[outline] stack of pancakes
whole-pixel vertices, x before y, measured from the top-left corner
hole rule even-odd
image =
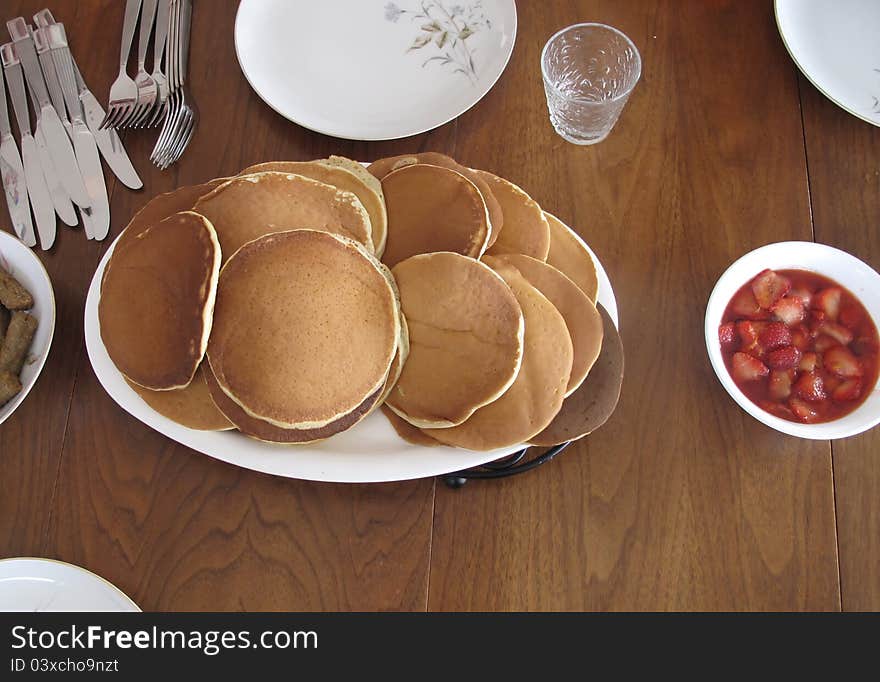
[[[279,444],[311,443],[348,430],[380,406],[400,436],[411,442],[486,450],[526,442],[549,445],[580,437],[602,424],[616,404],[622,375],[622,350],[615,330],[596,306],[597,282],[593,259],[569,228],[547,213],[519,187],[490,173],[470,169],[439,153],[423,153],[380,160],[368,167],[340,157],[304,162],[270,162],[249,167],[238,174],[156,197],[135,215],[117,243],[103,276],[99,314],[102,338],[112,360],[134,390],[155,410],[186,427],[203,430],[237,429],[247,436]]]

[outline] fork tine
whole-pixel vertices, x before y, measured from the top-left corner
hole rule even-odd
[[[119,116],[113,122],[113,127],[117,129],[124,128],[126,123],[134,108],[134,105],[130,103],[126,103],[119,106]]]
[[[120,105],[114,104],[109,107],[107,115],[105,121],[102,126],[104,128],[115,128],[115,121],[119,118],[120,112]]]

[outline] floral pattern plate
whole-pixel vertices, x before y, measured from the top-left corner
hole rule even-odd
[[[820,92],[848,112],[876,126],[880,126],[880,0],[775,0],[776,21],[785,46],[800,70]]]
[[[359,0],[355,2],[316,2],[312,0],[242,0],[235,21],[235,43],[239,64],[249,83],[263,100],[284,117],[307,128],[341,138],[363,140],[395,139],[424,132],[450,121],[473,106],[491,89],[506,67],[513,49],[518,22],[514,0]]]

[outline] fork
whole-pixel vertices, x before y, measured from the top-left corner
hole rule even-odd
[[[109,104],[107,113],[99,128],[116,127],[130,115],[134,108],[137,98],[137,84],[127,75],[126,66],[131,48],[136,23],[142,0],[127,0],[124,19],[120,58],[120,67],[118,77],[111,86]]]
[[[118,125],[125,127],[138,127],[142,120],[150,114],[155,103],[158,90],[157,86],[150,74],[146,71],[145,64],[149,40],[155,18],[158,0],[142,0],[142,7],[140,21],[138,56],[138,71],[135,78],[135,82],[137,86],[137,102],[133,111],[125,120]]]
[[[170,0],[159,0],[154,41],[153,71],[151,75],[156,84],[158,92],[152,112],[149,117],[142,123],[142,127],[153,127],[161,121],[165,112],[165,105],[169,92],[168,80],[162,70],[161,62],[166,49],[170,17]]]
[[[199,111],[185,84],[190,36],[192,4],[190,0],[171,0],[176,6],[173,10],[171,20],[168,47],[168,69],[171,92],[166,106],[167,110],[165,124],[150,159],[161,169],[165,169],[178,160],[190,142],[199,120]]]

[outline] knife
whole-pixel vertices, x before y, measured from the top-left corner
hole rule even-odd
[[[15,141],[12,136],[6,100],[3,70],[0,68],[0,173],[6,196],[7,206],[12,224],[16,234],[28,247],[36,246],[36,241],[30,211],[24,171]]]
[[[63,187],[72,201],[82,207],[89,207],[90,201],[78,167],[72,146],[58,115],[51,103],[42,74],[29,28],[22,17],[7,22],[7,27],[12,38],[27,79],[34,91],[40,106],[37,118],[42,120],[42,128],[54,163],[59,175]]]
[[[110,217],[109,202],[99,155],[95,139],[84,122],[81,104],[78,97],[72,60],[68,47],[64,25],[56,22],[46,28],[51,55],[70,117],[74,149],[79,167],[88,192],[91,206],[90,215],[93,237],[98,240],[102,240],[107,236],[110,226]]]
[[[87,86],[78,67],[75,58],[71,55],[78,95],[84,110],[86,124],[94,136],[99,150],[113,173],[123,184],[132,189],[139,189],[143,187],[143,183],[132,164],[115,129],[109,128],[100,129],[100,125],[106,116],[106,112]],[[34,23],[41,28],[57,23],[49,9],[44,9],[34,15]]]
[[[61,185],[57,171],[51,157],[42,127],[42,121],[38,119],[34,131],[34,136],[46,182],[56,212],[63,222],[70,226],[77,225],[78,219],[70,199]],[[34,109],[38,109],[38,103],[33,89],[28,87]],[[47,55],[48,59],[51,65],[51,57]],[[47,86],[51,83],[47,77]],[[43,45],[44,52],[48,47]],[[40,45],[37,49],[39,55]],[[66,115],[61,117],[66,120]],[[56,75],[52,72],[52,76]]]
[[[54,242],[56,225],[54,208],[45,181],[39,159],[37,147],[31,132],[29,115],[24,83],[20,64],[12,43],[8,43],[0,47],[0,56],[2,60],[21,137],[21,145],[24,173],[31,205],[40,235],[41,247],[45,250]]]

